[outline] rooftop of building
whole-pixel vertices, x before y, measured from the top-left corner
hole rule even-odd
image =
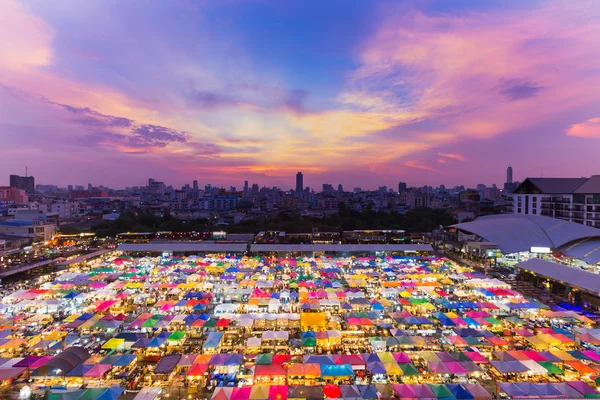
[[[586,290],[599,296],[600,286],[600,274],[590,272],[560,264],[535,258],[533,258],[521,263],[517,264],[517,268],[534,273],[538,275],[558,281],[570,286]]]
[[[558,250],[574,258],[584,257],[585,261],[594,264],[600,261],[600,251],[595,251],[600,244],[600,229],[589,227],[584,225],[547,217],[535,215],[511,214],[499,214],[480,217],[473,221],[452,225],[453,227],[478,236],[489,242],[497,243],[501,251],[506,254],[528,251],[533,247],[544,247]],[[596,247],[590,248],[583,243],[597,243]]]
[[[541,194],[596,194],[600,193],[600,175],[594,175],[589,178],[584,177],[580,178],[527,178],[515,189],[514,193],[527,193],[532,191],[532,189]]]

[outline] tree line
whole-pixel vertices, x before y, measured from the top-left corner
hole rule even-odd
[[[188,221],[183,221],[172,216],[159,216],[146,212],[130,212],[121,214],[119,218],[113,221],[106,221],[92,228],[99,237],[114,237],[117,233],[128,232],[147,232],[170,231],[181,232],[222,230],[229,233],[257,233],[261,231],[284,231],[290,233],[310,233],[315,229],[321,232],[334,232],[354,230],[377,230],[392,229],[405,230],[409,232],[427,232],[456,222],[455,217],[446,210],[440,209],[421,208],[415,209],[403,214],[393,211],[376,211],[372,210],[358,211],[347,209],[342,207],[337,213],[327,214],[321,217],[302,216],[298,211],[285,211],[272,215],[243,220],[236,224],[224,225],[217,225],[214,221],[206,219],[199,219]]]

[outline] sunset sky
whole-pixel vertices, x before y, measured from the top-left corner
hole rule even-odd
[[[319,189],[324,182],[368,189],[384,185],[396,188],[399,180],[412,185],[503,184],[508,163],[512,164],[517,181],[529,176],[589,176],[600,172],[600,0],[530,1],[358,1],[302,0],[298,1],[74,0],[1,0],[0,15],[0,184],[7,184],[9,173],[23,174],[26,165],[38,183],[107,185],[115,188],[143,184],[151,177],[179,186],[196,179],[203,184],[243,186],[243,180],[286,189],[294,187],[296,171],[304,171],[306,185]]]

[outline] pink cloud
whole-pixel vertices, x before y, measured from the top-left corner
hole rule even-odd
[[[385,12],[386,17],[374,35],[365,42],[359,53],[360,68],[353,73],[344,93],[339,96],[346,104],[375,113],[410,113],[416,121],[435,121],[440,129],[455,136],[457,142],[468,138],[488,139],[501,134],[536,125],[578,107],[589,107],[600,102],[600,93],[594,88],[600,85],[599,75],[589,72],[600,69],[600,61],[597,50],[600,46],[600,22],[600,8],[595,1],[565,2],[550,1],[526,13],[520,10],[468,13],[457,16],[450,14],[427,15],[419,11],[397,12],[393,8]]]
[[[421,161],[417,160],[409,160],[404,163],[404,166],[411,168],[419,169],[429,171],[435,172],[439,172],[438,170],[427,164]]]
[[[439,156],[455,160],[462,161],[466,161],[466,159],[463,155],[456,153],[438,153]]]
[[[568,136],[580,137],[585,138],[600,138],[600,118],[592,118],[580,123],[571,125],[566,132]]]

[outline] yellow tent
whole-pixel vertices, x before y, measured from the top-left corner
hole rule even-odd
[[[110,338],[102,347],[102,349],[116,349],[124,345],[125,339],[115,338]]]
[[[65,318],[64,322],[68,323],[73,322],[82,314],[71,314],[71,315],[66,318]]]
[[[301,321],[301,326],[303,331],[317,329],[324,329],[326,326],[325,313],[301,313],[300,317]]]
[[[252,400],[257,400],[268,399],[269,395],[270,386],[268,385],[253,385],[251,390],[249,399]]]
[[[55,341],[60,339],[67,335],[67,332],[63,331],[53,331],[45,335],[43,335],[42,339],[45,340],[51,340]]]
[[[403,371],[402,370],[396,362],[384,362],[383,365],[386,371],[387,375],[393,375],[398,376],[403,375]]]

